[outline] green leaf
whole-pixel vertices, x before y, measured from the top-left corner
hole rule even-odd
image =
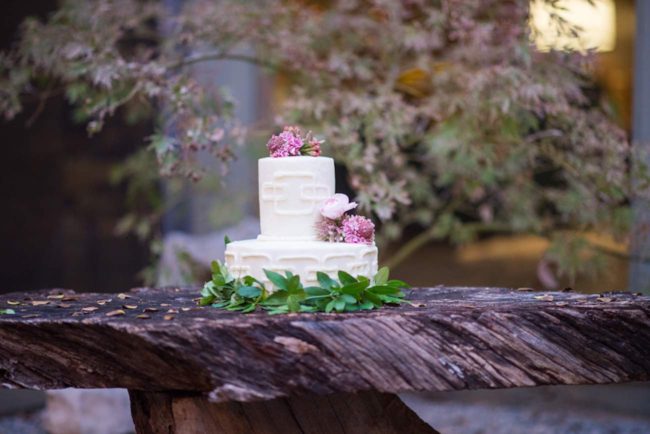
[[[251,286],[241,286],[237,288],[237,294],[243,297],[248,298],[255,298],[259,297],[262,293],[262,291],[259,287]]]
[[[386,282],[386,285],[389,286],[399,288],[410,288],[410,285],[407,283],[403,281],[399,280],[390,280]]]
[[[359,295],[363,290],[367,288],[370,282],[368,281],[359,281],[361,282],[356,282],[352,284],[342,287],[340,291],[345,294],[351,295],[355,297],[359,296]]]
[[[255,284],[265,291],[265,286],[262,282],[255,278],[249,275],[242,277],[242,280],[246,286],[255,286]]]
[[[356,279],[348,273],[344,271],[339,271],[338,274],[339,281],[340,281],[342,285],[346,285],[356,283],[358,279]]]
[[[228,235],[225,235],[224,238],[224,245],[226,246],[230,243],[232,242]]]
[[[207,281],[204,285],[200,293],[202,297],[207,297],[216,295],[214,283],[211,281]]]
[[[321,272],[317,272],[317,279],[320,284],[322,288],[330,289],[338,287],[338,285],[336,281],[331,278],[325,273]]]
[[[398,288],[387,286],[373,286],[367,289],[369,291],[376,294],[388,295],[392,295],[396,294],[400,292]]]
[[[212,261],[211,264],[211,270],[212,274],[221,274],[221,267],[219,262],[217,261]]]
[[[402,298],[397,297],[388,295],[382,295],[378,296],[386,303],[397,304],[399,304],[403,302]]]
[[[298,290],[302,290],[302,286],[300,281],[300,277],[298,275],[294,275],[290,274],[292,275],[287,279],[287,289],[290,293],[294,293],[300,291]]]
[[[247,313],[252,312],[256,309],[257,305],[253,303],[252,303],[245,307],[246,308],[242,309],[242,313]]]
[[[336,300],[331,300],[326,306],[324,310],[325,310],[326,313],[330,313],[334,308],[335,306]]]
[[[278,290],[273,293],[267,297],[263,304],[271,306],[283,305],[287,303],[288,294],[286,290]]]
[[[308,287],[304,288],[304,292],[309,296],[320,296],[329,295],[330,291],[327,289],[319,287],[311,286],[312,287]]]
[[[342,294],[340,298],[342,300],[346,302],[344,303],[351,304],[355,304],[357,303],[357,299],[354,297],[350,295],[346,294]]]
[[[383,285],[388,281],[389,275],[389,268],[387,267],[383,267],[378,270],[378,271],[374,277],[374,281],[376,285]]]
[[[227,268],[228,267],[222,266],[222,275],[226,283],[230,283],[234,281],[235,279],[231,274]]]
[[[368,301],[365,301],[359,305],[360,309],[365,310],[371,310],[375,308],[375,306],[372,302]]]
[[[342,299],[338,299],[334,301],[334,308],[337,312],[341,312],[344,311],[346,304],[346,302]]]
[[[268,309],[268,312],[270,315],[285,314],[289,312],[288,307],[287,305],[283,305],[276,308],[272,308]]]
[[[216,297],[215,297],[211,295],[207,295],[209,296],[204,296],[200,299],[199,304],[201,306],[205,306],[210,305],[214,303]]]
[[[222,287],[226,285],[227,284],[226,280],[223,275],[219,274],[214,274],[212,280],[213,283],[215,287]]]
[[[288,290],[288,284],[287,279],[278,273],[269,270],[263,269],[264,272],[267,277],[277,288],[285,290]]]
[[[300,310],[300,306],[299,299],[296,295],[291,295],[287,297],[287,305],[289,309],[290,312],[297,312]]]
[[[371,292],[367,291],[364,293],[364,297],[376,307],[381,307],[383,304],[383,302],[379,296]]]

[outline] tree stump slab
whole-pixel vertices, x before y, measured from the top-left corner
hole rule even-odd
[[[77,294],[67,289],[0,295],[0,309],[13,308],[15,315],[0,315],[0,383],[3,387],[40,389],[120,387],[130,389],[137,423],[153,408],[167,408],[168,426],[178,427],[170,431],[138,430],[142,432],[194,432],[180,422],[185,416],[204,412],[212,424],[224,414],[239,416],[228,423],[247,420],[249,432],[277,432],[250,428],[255,414],[294,414],[310,410],[309,402],[329,402],[331,417],[339,417],[339,428],[347,417],[365,420],[391,404],[407,423],[418,423],[395,403],[393,394],[405,391],[437,391],[563,384],[598,384],[650,380],[650,297],[626,293],[591,295],[566,292],[542,293],[496,288],[418,287],[407,292],[408,303],[375,311],[340,314],[295,314],[271,316],[263,312],[244,315],[195,305],[199,288],[138,288],[124,294]],[[392,432],[390,423],[378,421],[376,432]],[[300,422],[294,428],[307,432]]]

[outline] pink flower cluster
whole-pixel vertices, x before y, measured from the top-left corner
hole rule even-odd
[[[365,217],[357,215],[353,215],[351,216],[346,216],[342,222],[342,230],[344,239],[346,243],[371,244],[374,240],[374,235],[375,227],[372,221]]]
[[[350,210],[356,208],[357,204],[354,202],[350,202],[347,196],[343,194],[335,194],[324,202],[320,210],[321,218],[317,223],[316,228],[319,239],[331,242],[341,242],[363,244],[372,244],[374,241],[374,225],[372,221],[365,217],[356,215],[346,215],[345,213]]]
[[[321,152],[320,146],[323,141],[315,138],[310,131],[304,137],[298,127],[294,126],[285,126],[282,133],[272,136],[267,143],[267,147],[271,157],[277,158],[302,155],[311,156],[319,156]]]

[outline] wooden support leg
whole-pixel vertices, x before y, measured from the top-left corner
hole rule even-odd
[[[232,402],[217,404],[210,403],[204,396],[130,391],[132,412],[137,434],[244,434],[290,434],[294,433],[317,434],[359,433],[398,434],[430,434],[438,432],[423,421],[395,395],[370,392],[351,394],[337,394],[326,396],[304,396],[293,398],[247,403]]]

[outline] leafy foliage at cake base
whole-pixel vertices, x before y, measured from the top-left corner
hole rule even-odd
[[[385,304],[400,304],[404,297],[403,288],[409,288],[408,284],[400,280],[389,280],[389,270],[385,267],[379,270],[372,279],[362,276],[355,277],[343,271],[338,272],[336,279],[323,272],[316,273],[319,285],[304,287],[299,276],[287,271],[284,275],[268,270],[263,270],[275,289],[273,292],[268,291],[264,284],[251,276],[234,278],[226,266],[216,261],[212,261],[212,280],[206,283],[201,292],[201,305],[248,313],[260,307],[272,314],[303,312],[350,312],[380,308]]]

